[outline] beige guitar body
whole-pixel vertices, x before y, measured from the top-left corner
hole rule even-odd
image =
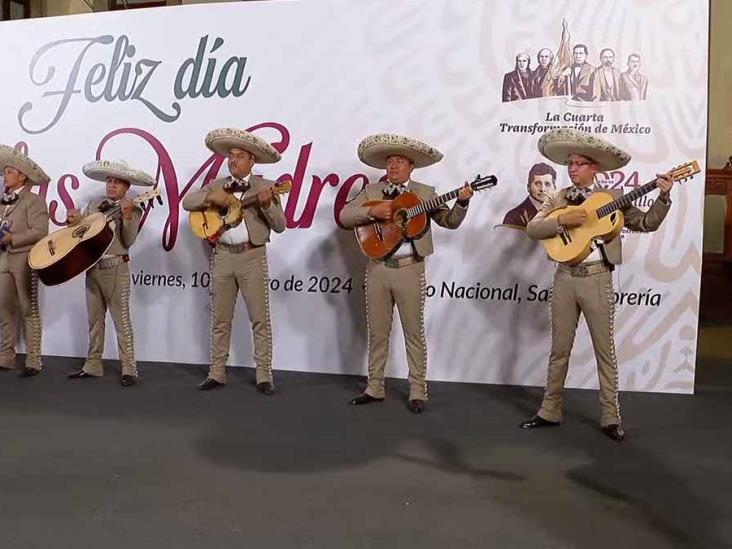
[[[67,281],[84,272],[96,264],[107,251],[114,240],[114,230],[108,225],[121,211],[121,204],[117,203],[112,207],[104,212],[96,212],[83,217],[77,224],[55,231],[36,243],[29,252],[28,263],[31,268],[36,271],[41,281],[48,286],[60,284]],[[153,188],[134,197],[130,201],[136,206],[148,201],[151,208],[154,197],[162,204],[159,189]]]
[[[97,212],[84,217],[79,224],[58,230],[48,235],[33,246],[29,253],[28,262],[30,267],[37,271],[42,282],[47,285],[54,285],[64,282],[85,271],[94,265],[112,244],[114,234],[108,225],[107,215]]]
[[[590,254],[592,240],[599,239],[607,243],[619,235],[624,225],[624,218],[621,211],[617,210],[606,216],[599,218],[596,212],[597,209],[613,201],[613,197],[606,193],[598,192],[593,194],[580,205],[563,207],[553,210],[546,215],[546,219],[554,219],[567,212],[578,209],[584,210],[587,214],[587,220],[580,226],[572,228],[565,228],[556,236],[541,240],[549,256],[556,262],[572,265],[580,263]]]
[[[189,212],[189,225],[191,230],[196,237],[206,240],[213,245],[217,243],[220,236],[227,230],[243,222],[243,210],[258,203],[257,195],[252,195],[241,201],[235,198],[233,194],[228,197],[227,204],[223,206],[213,205],[203,210]],[[271,187],[273,191],[273,198],[291,191],[292,181],[284,181],[277,183]]]
[[[195,211],[189,212],[189,224],[192,231],[196,237],[212,241],[217,240],[221,233],[228,227],[232,227],[237,225],[244,220],[242,218],[243,215],[241,203],[232,196],[228,205],[224,207],[213,206],[201,211]]]

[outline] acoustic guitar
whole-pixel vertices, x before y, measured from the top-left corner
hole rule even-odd
[[[95,265],[111,246],[114,238],[114,231],[108,225],[122,210],[117,202],[114,206],[103,212],[96,212],[82,218],[79,223],[53,232],[35,244],[30,250],[28,260],[29,266],[37,272],[40,279],[48,287],[66,282]],[[157,197],[159,204],[163,203],[158,189],[152,189],[130,199],[133,204],[138,205],[151,201]]]
[[[240,224],[243,218],[243,210],[259,203],[256,193],[239,201],[232,193],[226,206],[211,206],[205,210],[189,212],[189,226],[196,237],[206,240],[214,245],[225,231]],[[274,196],[276,196],[290,192],[292,185],[291,181],[283,181],[272,186]]]
[[[390,220],[379,220],[369,224],[355,227],[354,231],[362,252],[371,259],[383,259],[396,251],[406,241],[417,239],[425,233],[429,226],[429,213],[448,201],[458,197],[460,187],[449,192],[424,202],[419,196],[411,192],[405,192],[392,200],[380,201],[376,200],[367,202],[362,206],[369,207],[386,202],[391,204],[392,214]],[[496,177],[492,175],[484,177],[479,175],[468,185],[477,192],[496,186],[498,182]]]
[[[553,219],[574,209],[583,209],[587,214],[587,219],[581,226],[570,228],[562,228],[556,236],[541,240],[549,256],[556,262],[574,265],[583,261],[592,252],[592,243],[596,238],[607,243],[619,235],[624,225],[624,218],[621,209],[628,206],[644,195],[656,189],[658,183],[654,180],[616,199],[606,192],[595,192],[581,204],[558,208],[546,214],[546,219]],[[669,174],[673,182],[683,182],[701,171],[697,161],[691,161],[672,169]]]

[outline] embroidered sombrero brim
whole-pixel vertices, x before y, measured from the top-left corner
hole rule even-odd
[[[205,144],[209,149],[218,154],[227,157],[230,153],[231,149],[236,148],[248,151],[253,154],[257,163],[260,164],[277,163],[281,158],[280,153],[264,140],[257,136],[244,130],[233,128],[219,128],[208,133],[205,139]]]
[[[615,170],[623,167],[631,160],[631,156],[620,148],[604,140],[587,133],[572,129],[562,128],[550,131],[541,136],[538,142],[539,152],[554,163],[565,165],[569,155],[578,154],[592,159],[598,163],[601,171]]]
[[[84,165],[82,170],[85,175],[90,178],[99,181],[105,181],[109,176],[127,181],[132,186],[143,186],[147,187],[155,185],[155,179],[145,172],[131,168],[125,161],[115,161],[102,160],[90,162]]]
[[[369,136],[363,139],[358,146],[358,156],[361,161],[374,168],[382,169],[386,168],[386,159],[390,156],[403,156],[411,160],[416,168],[422,168],[435,164],[443,158],[443,154],[435,148],[414,138],[395,134],[382,133]]]
[[[7,166],[13,167],[23,173],[31,184],[36,185],[44,184],[49,182],[50,178],[46,173],[39,165],[26,155],[12,147],[5,145],[0,145],[0,170]]]

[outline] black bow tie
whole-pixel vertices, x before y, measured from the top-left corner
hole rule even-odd
[[[385,196],[390,198],[394,198],[405,192],[408,190],[405,185],[400,184],[396,185],[392,183],[388,183],[384,188],[382,192]]]
[[[574,205],[578,205],[584,202],[592,193],[592,191],[587,189],[582,189],[577,187],[573,187],[566,193],[565,198],[567,202]]]
[[[237,192],[245,192],[249,190],[250,186],[249,182],[243,179],[230,178],[230,179],[224,186],[225,190],[232,193]]]
[[[17,201],[19,197],[18,193],[14,191],[9,192],[4,192],[0,198],[0,202],[3,204],[8,205],[13,203]]]
[[[115,202],[109,199],[105,198],[106,199],[102,200],[97,209],[101,212],[105,212],[113,208],[116,204]]]

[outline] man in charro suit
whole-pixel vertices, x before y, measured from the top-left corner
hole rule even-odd
[[[270,144],[253,134],[239,129],[223,128],[208,132],[205,145],[214,152],[228,158],[228,165],[231,176],[213,181],[205,188],[186,196],[182,204],[187,211],[200,211],[212,206],[226,207],[233,195],[239,201],[256,195],[257,205],[243,210],[242,221],[222,234],[211,254],[211,283],[210,287],[211,305],[210,364],[209,376],[198,386],[201,391],[223,386],[227,381],[226,370],[231,338],[231,327],[237,295],[240,291],[244,299],[252,327],[257,390],[266,395],[274,394],[272,370],[272,333],[269,310],[269,279],[266,248],[271,230],[280,233],[286,229],[286,218],[272,187],[276,183],[252,174],[254,163],[274,163],[280,161],[280,155]]]
[[[424,308],[426,284],[424,259],[434,252],[430,226],[419,239],[406,242],[386,259],[369,261],[366,274],[366,308],[368,331],[368,384],[364,392],[350,401],[355,406],[384,400],[384,378],[394,307],[396,303],[404,333],[409,371],[410,392],[407,405],[410,412],[419,413],[424,412],[428,396],[426,378],[427,361],[424,328]],[[343,227],[350,228],[392,218],[388,201],[367,208],[364,203],[375,200],[387,201],[408,190],[426,201],[436,196],[434,188],[411,180],[413,169],[429,166],[440,161],[443,155],[434,148],[413,138],[390,134],[378,134],[364,138],[357,149],[360,160],[373,168],[386,169],[387,182],[370,184],[340,212],[340,220]],[[456,204],[451,208],[443,205],[430,214],[431,219],[443,227],[456,229],[465,217],[473,190],[467,185],[460,190]]]
[[[134,385],[138,376],[134,350],[134,337],[130,309],[130,292],[129,249],[136,240],[143,211],[126,196],[131,185],[149,187],[154,185],[154,178],[144,172],[132,168],[123,161],[94,161],[83,166],[83,173],[92,179],[106,183],[106,197],[92,199],[82,213],[77,210],[69,210],[67,224],[74,225],[79,224],[84,217],[96,212],[105,212],[118,205],[120,209],[120,215],[111,221],[114,237],[111,245],[102,258],[86,272],[85,291],[88,318],[89,338],[87,357],[81,369],[68,375],[68,379],[81,379],[99,377],[103,375],[102,357],[104,348],[106,313],[108,309],[115,327],[118,346],[118,354],[121,365],[121,386],[128,387]]]
[[[524,429],[558,426],[562,418],[563,389],[571,351],[580,314],[584,315],[591,335],[597,363],[600,389],[601,416],[600,423],[602,432],[612,439],[619,441],[624,439],[618,396],[618,368],[614,344],[614,293],[611,272],[622,260],[621,235],[606,243],[594,242],[591,253],[580,264],[573,266],[558,264],[553,283],[551,302],[551,325],[552,339],[547,381],[541,408],[535,416],[519,425]],[[540,210],[527,227],[528,237],[537,240],[554,237],[565,227],[570,228],[582,225],[587,218],[586,212],[580,209],[571,210],[555,218],[546,219],[546,215],[553,210],[571,204],[579,204],[593,192],[597,173],[621,169],[630,161],[630,155],[613,145],[589,134],[571,129],[557,129],[544,134],[539,141],[539,152],[554,163],[566,165],[573,186],[550,194]],[[671,178],[661,174],[656,181],[661,194],[646,213],[630,204],[622,208],[626,226],[634,231],[651,232],[659,228],[670,207]],[[610,191],[617,199],[622,193]]]
[[[38,277],[28,266],[28,253],[33,245],[48,234],[48,211],[44,199],[31,191],[31,186],[48,183],[50,179],[43,169],[25,154],[9,146],[0,145],[0,165],[3,169],[4,192],[0,198],[0,370],[10,370],[15,368],[17,328],[18,315],[23,320],[26,351],[25,364],[19,375],[24,378],[36,376],[42,369],[41,353],[42,327],[38,302]]]

